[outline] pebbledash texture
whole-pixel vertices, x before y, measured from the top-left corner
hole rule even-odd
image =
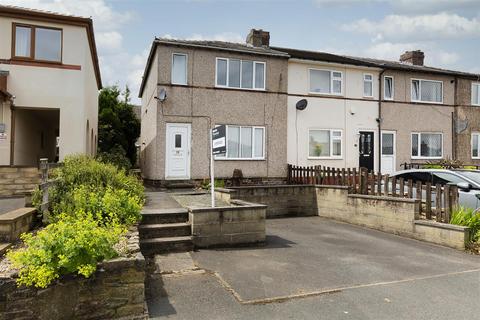
[[[45,289],[17,287],[14,276],[0,278],[0,320],[29,319],[49,320],[72,319],[147,319],[147,310],[145,304],[144,286],[145,276],[145,260],[139,249],[138,230],[131,230],[128,235],[127,252],[124,256],[100,263],[97,272],[89,279],[78,276],[70,276],[64,277]]]

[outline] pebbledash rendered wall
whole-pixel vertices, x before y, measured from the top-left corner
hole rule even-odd
[[[420,220],[420,200],[378,196],[349,194],[348,187],[338,186],[306,185],[291,185],[285,186],[240,187],[231,189],[217,189],[217,196],[227,201],[236,199],[268,205],[267,212],[267,217],[272,218],[284,216],[317,216],[338,220],[412,238],[464,250],[470,234],[470,228],[430,221]]]

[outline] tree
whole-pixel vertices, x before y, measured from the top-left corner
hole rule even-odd
[[[140,122],[136,115],[130,102],[130,91],[127,85],[123,94],[117,86],[111,86],[101,90],[99,97],[99,133],[98,146],[100,154],[114,154],[114,157],[107,156],[107,158],[117,158],[122,156],[126,156],[132,165],[136,163],[136,148],[135,143],[140,133]]]

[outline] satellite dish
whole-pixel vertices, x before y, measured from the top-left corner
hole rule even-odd
[[[166,90],[163,88],[161,88],[159,93],[158,96],[158,101],[159,99],[162,103],[166,98],[167,97]]]
[[[299,100],[296,104],[296,109],[298,110],[302,110],[306,109],[308,102],[306,99],[301,99],[303,100]]]

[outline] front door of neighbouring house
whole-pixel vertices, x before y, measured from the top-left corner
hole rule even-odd
[[[168,123],[166,127],[166,175],[165,179],[190,179],[190,144],[191,124]]]
[[[396,135],[395,131],[382,131],[381,136],[381,170],[382,174],[391,174],[396,171],[395,153],[396,139]]]
[[[374,132],[368,131],[359,131],[359,167],[367,168],[370,172],[374,170]]]

